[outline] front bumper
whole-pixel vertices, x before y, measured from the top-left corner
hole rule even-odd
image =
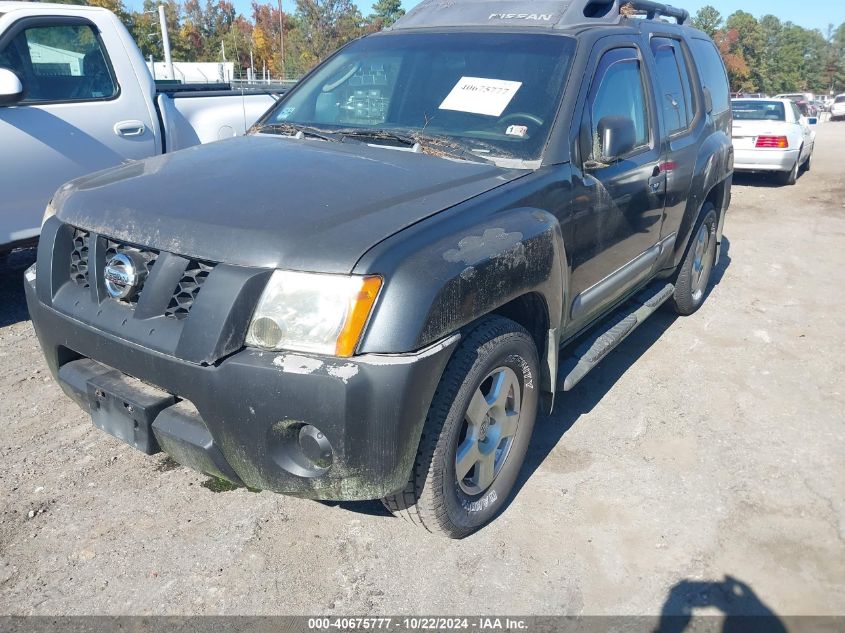
[[[351,500],[380,498],[405,486],[415,457],[425,417],[442,372],[459,338],[458,334],[417,353],[398,355],[363,355],[347,359],[243,349],[210,365],[189,362],[104,332],[60,312],[38,300],[34,279],[25,281],[28,308],[51,373],[58,380],[62,367],[83,369],[64,372],[60,384],[66,393],[87,409],[89,400],[83,392],[86,373],[115,370],[175,396],[176,403],[156,413],[153,429],[160,446],[184,465],[255,488],[316,499]],[[332,448],[330,466],[310,469],[296,455],[298,437],[289,430],[313,424],[326,436]],[[95,363],[78,363],[88,358]]]
[[[735,149],[734,171],[790,171],[794,166],[799,154],[799,150],[759,149]]]

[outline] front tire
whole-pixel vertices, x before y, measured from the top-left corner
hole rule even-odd
[[[485,317],[468,332],[450,360],[436,390],[424,427],[413,469],[405,489],[383,498],[384,505],[394,514],[435,533],[452,538],[462,538],[478,530],[494,519],[510,496],[524,459],[536,417],[539,398],[539,364],[537,350],[532,338],[526,330],[514,322],[499,316]]]
[[[707,287],[712,269],[715,263],[717,217],[714,205],[708,202],[702,207],[701,218],[694,231],[692,240],[679,270],[675,285],[675,290],[669,304],[677,314],[687,316],[698,310],[704,301]]]

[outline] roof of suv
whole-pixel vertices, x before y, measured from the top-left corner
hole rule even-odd
[[[574,27],[609,25],[619,24],[631,17],[644,16],[652,19],[658,16],[674,17],[678,24],[682,24],[690,17],[687,11],[648,0],[424,0],[394,24],[391,30],[448,27],[507,27],[567,29]]]

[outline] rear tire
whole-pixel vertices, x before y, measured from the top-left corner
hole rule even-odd
[[[787,172],[779,172],[778,175],[780,184],[786,186],[791,186],[796,184],[798,177],[800,166],[799,159],[796,159],[794,166]],[[800,149],[799,151],[799,157],[800,155]]]
[[[708,202],[702,207],[701,218],[692,234],[692,239],[678,273],[675,285],[675,290],[669,302],[670,307],[679,315],[690,315],[699,309],[704,300],[711,272],[715,263],[717,215],[714,205]]]
[[[419,447],[409,481],[404,489],[384,498],[383,503],[392,513],[431,532],[452,538],[463,538],[483,527],[495,518],[509,498],[522,465],[536,417],[539,398],[539,362],[535,343],[527,331],[514,322],[498,316],[483,319],[467,333],[450,360],[437,388],[425,422]]]

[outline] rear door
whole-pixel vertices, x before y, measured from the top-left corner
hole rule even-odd
[[[655,112],[656,106],[641,51],[628,40],[624,45],[607,45],[597,50],[598,60],[580,120],[579,146],[581,178],[577,180],[567,245],[571,259],[570,296],[574,297],[570,315],[574,324],[585,322],[619,299],[650,274],[656,257],[665,199],[665,179],[660,170],[661,148],[659,124]],[[622,117],[633,121],[636,138],[635,148],[608,164],[603,163],[599,124],[606,117]]]
[[[133,159],[144,158],[157,152],[152,120],[139,84],[132,74],[126,78],[134,83],[120,85],[107,50],[124,51],[117,37],[109,47],[93,22],[75,17],[56,16],[20,19],[0,37],[0,65],[17,72],[27,92],[25,99],[15,106],[0,107],[0,187],[4,193],[0,201],[0,244],[26,239],[39,234],[42,212],[54,191],[68,180]]]
[[[691,54],[682,40],[671,35],[654,34],[650,37],[649,45],[654,71],[655,86],[663,128],[665,132],[664,152],[659,169],[666,179],[666,202],[664,220],[661,230],[661,240],[666,242],[663,252],[670,252],[675,240],[677,231],[687,206],[701,138],[704,129],[701,100],[693,87]]]

